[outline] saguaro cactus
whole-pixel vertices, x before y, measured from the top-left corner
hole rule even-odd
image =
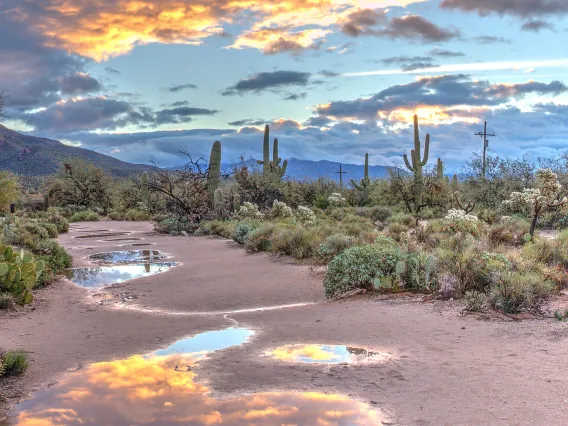
[[[272,175],[277,177],[280,179],[285,175],[287,168],[287,160],[282,161],[282,160],[279,156],[279,143],[277,138],[274,139],[273,144],[273,158],[271,162],[270,157],[269,129],[269,125],[266,125],[265,128],[263,146],[263,161],[257,161],[257,163],[263,165],[263,175],[266,176]],[[281,161],[282,163],[281,167],[280,165]]]
[[[438,157],[437,164],[437,176],[438,180],[443,180],[444,178],[444,170],[443,161],[439,158]]]
[[[418,116],[414,115],[414,140],[415,148],[411,152],[411,161],[410,163],[406,154],[403,155],[404,161],[407,167],[414,175],[414,186],[415,208],[418,212],[422,206],[423,186],[423,168],[428,163],[430,142],[430,134],[426,135],[424,150],[424,155],[422,158],[421,149],[421,142],[419,136]]]
[[[207,182],[208,192],[212,200],[214,197],[215,191],[219,188],[221,179],[221,144],[219,141],[215,141],[212,147],[210,156],[208,173]]]
[[[140,194],[142,202],[146,208],[149,208],[149,196],[148,177],[148,173],[144,172],[141,177],[141,185]]]

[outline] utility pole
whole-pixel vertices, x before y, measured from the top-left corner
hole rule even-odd
[[[340,184],[340,188],[342,191],[343,187],[343,174],[347,174],[347,172],[345,172],[342,170],[342,166],[340,163],[340,168],[339,172],[336,172],[336,174],[339,174]]]
[[[487,138],[489,136],[493,137],[497,136],[493,133],[494,134],[488,134],[487,131],[487,123],[485,120],[484,127],[484,131],[475,133],[476,136],[480,136],[482,137],[484,142],[483,150],[482,177],[484,181],[486,177],[486,156],[489,142]]]

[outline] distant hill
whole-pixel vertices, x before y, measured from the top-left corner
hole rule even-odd
[[[116,177],[122,177],[140,173],[151,168],[147,165],[133,164],[121,161],[115,158],[86,149],[69,146],[55,140],[24,135],[0,125],[0,170],[8,170],[19,175],[30,176],[46,176],[56,173],[64,162],[74,159],[80,159],[92,163]]]
[[[348,164],[324,160],[317,161],[303,160],[294,158],[290,158],[287,170],[287,175],[297,180],[314,180],[320,177],[328,178],[334,180],[339,181],[339,169],[341,164],[343,172],[347,172],[343,176],[344,181],[347,185],[350,179],[359,180],[364,177],[364,165]],[[378,165],[376,166],[369,166],[369,175],[371,179],[383,179],[388,177],[388,173],[389,167]]]

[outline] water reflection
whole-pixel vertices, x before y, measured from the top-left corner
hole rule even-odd
[[[64,271],[65,276],[71,280],[75,284],[88,288],[97,288],[106,285],[120,283],[137,278],[148,276],[164,272],[177,264],[174,262],[152,263],[145,263],[97,267],[91,268],[75,268]]]
[[[159,260],[163,260],[168,257],[157,250],[128,250],[126,251],[118,251],[99,253],[88,256],[90,260],[97,261],[103,263],[111,263],[115,264],[128,263],[135,263],[146,262],[153,263]]]
[[[285,424],[306,425],[380,425],[379,415],[365,405],[342,396],[319,393],[267,392],[248,395],[226,400],[213,399],[206,386],[196,381],[195,369],[205,352],[224,348],[246,340],[251,332],[244,329],[230,329],[218,332],[206,333],[179,342],[166,349],[147,355],[137,355],[126,359],[94,364],[84,370],[71,373],[61,382],[46,390],[38,392],[29,400],[19,406],[15,424],[21,426],[113,425],[118,426],[145,425],[201,425],[222,424],[226,426],[251,425],[281,425]]]
[[[380,362],[392,358],[392,354],[384,352],[374,352],[363,348],[353,347],[342,345],[326,345],[308,344],[306,345],[290,345],[281,347],[268,352],[267,355],[283,361],[291,362],[335,364],[342,363],[351,363]]]

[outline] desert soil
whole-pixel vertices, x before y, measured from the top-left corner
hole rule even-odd
[[[75,266],[89,266],[86,256],[97,252],[127,249],[118,245],[127,243],[155,244],[148,248],[164,251],[182,264],[164,273],[130,281],[96,293],[77,286],[65,279],[37,292],[35,302],[21,311],[0,313],[0,348],[24,348],[30,353],[31,367],[20,380],[3,381],[4,409],[26,397],[33,391],[57,382],[62,373],[96,362],[121,358],[162,348],[181,338],[205,331],[227,328],[237,323],[256,332],[253,338],[245,344],[214,353],[201,364],[199,375],[214,393],[223,396],[282,390],[338,393],[369,404],[383,413],[388,424],[413,425],[544,425],[565,423],[568,418],[568,376],[562,369],[568,360],[568,323],[546,318],[516,321],[461,314],[462,305],[452,302],[425,301],[422,297],[375,298],[363,296],[341,301],[326,302],[323,293],[321,275],[312,274],[309,267],[295,264],[286,258],[247,254],[229,241],[202,237],[174,237],[155,234],[150,223],[99,222],[74,224],[70,232],[59,239],[74,257]],[[286,363],[262,355],[275,346],[300,343],[345,344],[393,353],[393,358],[378,364],[324,366]],[[74,238],[78,236],[103,234],[107,231],[130,234],[108,237]],[[133,241],[102,241],[102,239],[140,238]]]

